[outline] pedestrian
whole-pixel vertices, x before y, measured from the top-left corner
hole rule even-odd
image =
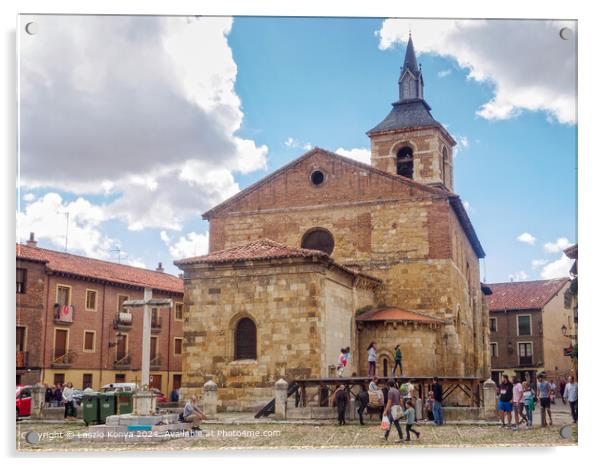
[[[194,395],[192,395],[184,407],[180,420],[184,422],[192,423],[193,430],[198,430],[201,428],[199,426],[201,421],[206,419],[205,415],[197,406],[197,397]]]
[[[564,391],[563,396],[568,402],[570,406],[573,423],[577,423],[578,417],[578,385],[575,381],[574,376],[570,375]]]
[[[524,406],[523,395],[523,386],[515,375],[513,378],[513,388],[512,405],[514,413],[515,421],[515,427],[517,428],[522,422],[526,423],[527,419],[523,411]]]
[[[335,405],[336,405],[338,417],[339,427],[346,424],[345,418],[345,414],[349,398],[346,390],[344,385],[340,385],[336,390],[333,396]]]
[[[62,397],[65,405],[64,416],[65,419],[73,419],[75,416],[74,409],[75,411],[74,404],[74,392],[73,387],[70,381],[63,390],[62,393]]]
[[[389,421],[388,429],[385,431],[384,438],[385,442],[387,441],[393,424],[394,424],[398,432],[399,438],[396,442],[403,442],[403,436],[399,421],[403,414],[403,411],[400,404],[400,400],[401,396],[399,390],[395,387],[395,383],[393,379],[389,379],[387,383],[388,387],[388,399],[383,412],[383,417],[387,417]]]
[[[565,378],[563,377],[562,377],[559,384],[560,395],[562,400],[563,404],[566,404],[566,399],[564,395],[566,384],[567,383]]]
[[[540,401],[541,413],[541,423],[542,427],[546,427],[548,424],[546,421],[546,411],[549,418],[549,424],[551,427],[553,425],[551,412],[550,400],[551,388],[551,384],[547,381],[544,373],[538,374],[537,397]]]
[[[54,396],[53,388],[52,390],[47,383],[45,383],[45,403],[46,407],[51,407]]]
[[[533,413],[535,405],[535,395],[528,382],[524,381],[523,384],[523,401],[526,413],[527,421],[527,428],[531,428],[533,423]]]
[[[513,385],[509,381],[508,375],[502,375],[502,382],[499,387],[498,413],[500,418],[501,423],[501,427],[511,427],[512,413]],[[506,419],[508,423],[506,426]]]
[[[179,394],[178,389],[177,389],[174,387],[171,393],[171,395],[170,397],[172,402],[178,402],[179,400]]]
[[[550,400],[551,404],[555,404],[556,390],[556,385],[554,382],[554,380],[553,379],[550,383],[550,389],[551,387],[550,394]]]
[[[345,357],[345,353],[346,349],[342,348],[337,360],[337,375],[338,377],[342,377],[344,372],[345,367],[347,362]]]
[[[402,366],[402,355],[399,343],[395,347],[394,357],[395,363],[392,373],[392,376],[395,377],[397,368],[399,367],[399,375],[401,376],[403,375]]]
[[[432,388],[434,401],[433,408],[433,413],[435,425],[439,425],[439,426],[443,424],[443,410],[442,406],[443,398],[443,389],[438,377],[434,377],[433,382]]]
[[[361,426],[366,424],[364,424],[363,415],[364,411],[366,410],[369,402],[369,395],[366,389],[364,384],[360,385],[360,390],[358,394],[356,399],[358,404],[358,408],[357,410],[359,417]]]
[[[55,385],[55,388],[53,398],[53,406],[58,408],[61,404],[63,399],[62,396],[62,387],[60,383],[59,383]]]
[[[376,348],[375,342],[371,342],[369,346],[368,347],[368,377],[372,377],[376,375],[376,361],[377,357]]]
[[[406,441],[410,441],[410,432],[413,432],[418,440],[420,436],[420,432],[416,431],[413,427],[415,423],[416,418],[416,414],[414,406],[414,400],[409,400],[407,408],[404,412],[404,416],[406,417]]]
[[[433,412],[435,400],[433,391],[429,391],[428,396],[428,397],[425,404],[427,413],[427,417],[429,421],[434,421],[434,416]]]
[[[345,367],[349,366],[351,363],[351,350],[349,346],[345,348],[344,358],[345,360]]]

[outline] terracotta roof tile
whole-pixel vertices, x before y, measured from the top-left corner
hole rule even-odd
[[[364,277],[373,282],[380,284],[381,280],[372,276],[337,263],[327,254],[319,250],[315,250],[291,247],[281,243],[268,239],[260,239],[249,243],[205,255],[173,261],[176,266],[196,264],[211,264],[230,263],[252,261],[260,261],[273,259],[296,258],[317,258],[342,270],[352,275]]]
[[[247,244],[215,252],[205,255],[178,260],[173,263],[176,265],[180,265],[200,263],[221,263],[260,260],[279,258],[306,257],[319,257],[328,258],[329,256],[322,251],[289,247],[283,244],[267,239],[260,239]]]
[[[183,280],[170,274],[110,262],[42,248],[16,244],[16,258],[46,263],[47,268],[52,271],[119,284],[125,284],[156,289],[171,292],[183,293]]]
[[[392,307],[386,308],[374,309],[363,313],[355,319],[358,321],[410,321],[426,323],[444,323],[441,319],[434,318],[420,313]]]
[[[492,291],[491,295],[487,296],[487,299],[490,311],[497,311],[519,309],[541,309],[556,295],[569,280],[568,278],[559,278],[561,279],[530,281],[488,284]]]

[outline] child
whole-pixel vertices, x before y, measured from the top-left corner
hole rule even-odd
[[[429,391],[428,398],[426,401],[426,406],[427,414],[429,421],[434,421],[434,416],[433,411],[435,399],[434,398],[434,393],[433,391]]]
[[[527,428],[531,428],[532,424],[533,411],[535,406],[535,396],[531,388],[528,383],[529,382],[523,381],[523,400],[524,406],[526,410],[527,416]]]
[[[345,367],[347,363],[346,354],[346,349],[342,348],[340,353],[338,357],[337,374],[338,377],[342,377],[344,372]]]
[[[412,428],[415,422],[416,416],[414,405],[414,401],[411,399],[407,401],[407,408],[403,413],[406,418],[406,441],[410,441],[410,431],[414,433],[419,440],[420,433]]]

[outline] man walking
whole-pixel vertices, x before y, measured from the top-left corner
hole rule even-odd
[[[512,419],[512,407],[513,389],[513,385],[509,381],[508,375],[502,375],[502,382],[499,387],[499,391],[498,412],[501,423],[501,427],[510,427]],[[506,419],[508,423],[506,426]]]
[[[357,396],[358,407],[357,411],[359,416],[360,424],[364,425],[363,415],[364,411],[367,407],[369,402],[369,396],[363,383],[360,387],[360,390]]]
[[[573,423],[577,423],[578,417],[578,385],[575,381],[574,376],[571,375],[568,382],[565,387],[563,394],[563,398],[567,400],[569,403],[573,420]]]
[[[515,425],[517,429],[521,422],[527,422],[527,418],[523,412],[524,403],[523,396],[523,386],[515,375],[513,378],[513,393],[512,402],[515,420]]]
[[[435,425],[443,425],[443,410],[442,406],[443,396],[443,390],[438,377],[434,377],[432,389],[434,401],[433,406],[433,413]]]
[[[546,412],[548,413],[549,419],[549,425],[552,426],[553,425],[551,413],[551,403],[550,396],[552,389],[550,383],[546,379],[546,377],[544,373],[538,375],[538,379],[537,396],[540,401],[541,413],[541,423],[542,427],[546,427],[548,425],[546,421]]]

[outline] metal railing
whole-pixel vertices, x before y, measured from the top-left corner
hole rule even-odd
[[[129,330],[132,326],[132,314],[125,312],[118,312],[113,322],[113,328],[121,330]]]
[[[115,368],[127,368],[131,366],[131,354],[128,353],[124,355],[118,355],[116,360],[114,361],[113,366]]]
[[[160,355],[156,355],[155,357],[151,359],[150,364],[150,368],[154,370],[156,370],[160,368],[161,364],[161,357]]]
[[[51,363],[51,366],[60,368],[63,367],[69,367],[73,364],[77,357],[77,353],[73,351],[68,351],[61,355],[57,355],[56,350],[53,353],[54,357]]]

